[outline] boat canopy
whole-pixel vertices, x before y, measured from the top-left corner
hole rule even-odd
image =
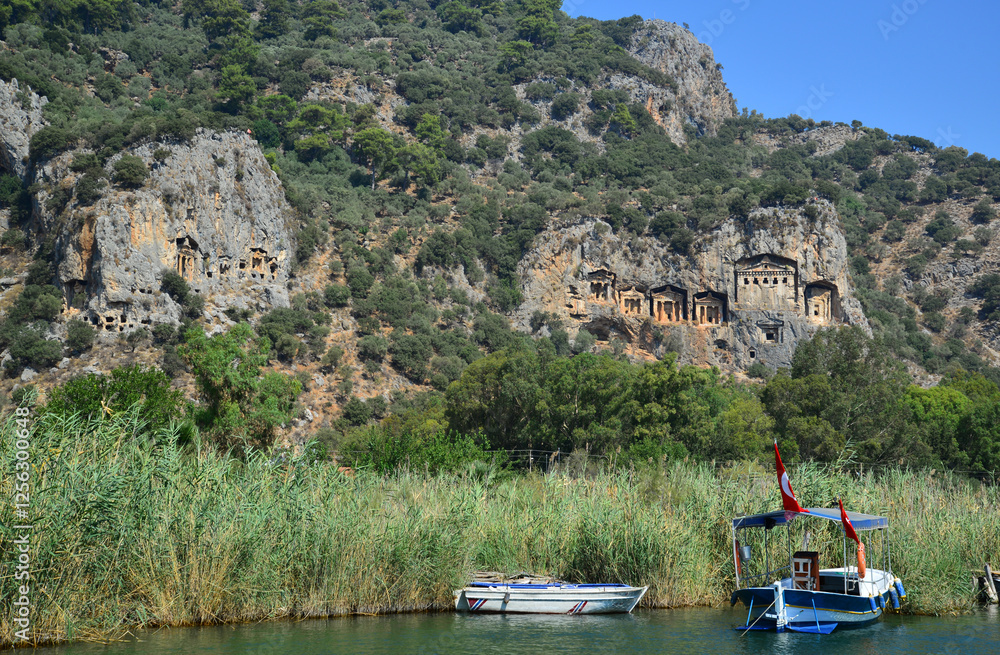
[[[787,523],[786,512],[781,511],[733,518],[733,529],[757,527],[769,528]],[[846,513],[851,523],[856,530],[866,531],[888,527],[888,518],[848,511]],[[788,512],[792,517],[801,516],[819,518],[841,523],[841,514],[839,508],[807,508],[807,513]]]

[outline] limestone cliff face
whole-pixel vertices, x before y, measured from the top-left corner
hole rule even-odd
[[[37,228],[57,237],[58,280],[64,288],[71,313],[76,311],[106,331],[121,332],[156,323],[177,321],[181,312],[177,304],[159,288],[164,269],[175,270],[217,310],[231,306],[267,308],[289,304],[286,287],[291,246],[288,224],[291,213],[278,180],[256,143],[244,134],[220,134],[200,130],[191,143],[148,143],[128,152],[141,158],[151,171],[140,189],[125,189],[110,183],[99,200],[86,207],[74,200],[58,215],[45,208],[57,187],[73,187],[79,176],[69,170],[72,152],[47,162],[36,173],[36,182],[41,183],[36,212]],[[159,163],[152,154],[165,148],[170,154]],[[119,155],[106,163],[109,176]]]
[[[0,166],[8,170],[24,180],[27,174],[30,139],[36,132],[47,124],[42,115],[42,109],[47,102],[46,98],[37,96],[28,86],[22,87],[15,78],[10,83],[0,80]]]
[[[526,301],[513,316],[515,326],[527,332],[530,316],[536,311],[551,312],[575,329],[587,329],[600,339],[621,338],[633,345],[633,352],[658,355],[668,349],[681,351],[684,361],[743,371],[756,361],[775,367],[789,365],[797,343],[825,325],[853,324],[870,330],[850,284],[846,243],[833,206],[822,200],[812,203],[807,213],[788,209],[758,209],[745,221],[731,219],[695,245],[690,256],[673,254],[657,239],[613,236],[607,224],[592,219],[539,237],[538,246],[522,260],[520,269]]]
[[[715,134],[718,126],[727,118],[734,117],[737,113],[735,100],[727,88],[710,47],[699,42],[690,31],[676,24],[660,20],[647,20],[635,33],[628,51],[640,62],[670,76],[677,84],[677,92],[667,89],[650,89],[643,100],[649,112],[676,143],[685,143],[684,125],[693,125],[700,134]]]

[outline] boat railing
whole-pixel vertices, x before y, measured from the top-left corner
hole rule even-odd
[[[786,571],[791,572],[791,566],[790,564],[760,573],[741,576],[741,581],[744,587],[767,586],[771,584],[775,579],[779,579],[789,576],[779,575]]]

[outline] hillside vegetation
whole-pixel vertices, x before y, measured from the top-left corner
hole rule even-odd
[[[647,45],[638,16],[609,22],[570,18],[552,1],[481,2],[189,1],[173,4],[81,1],[58,6],[28,1],[1,8],[0,76],[46,97],[45,126],[29,142],[33,170],[66,152],[78,177],[71,187],[6,171],[0,181],[0,201],[9,225],[0,238],[5,276],[19,276],[4,297],[0,344],[14,401],[33,396],[25,370],[44,372],[36,383],[45,392],[77,374],[76,365],[98,360],[107,371],[134,357],[179,379],[188,397],[171,414],[227,446],[257,445],[311,440],[319,457],[338,451],[343,462],[387,470],[437,449],[466,453],[523,447],[625,454],[636,462],[668,458],[732,459],[761,456],[775,437],[791,459],[914,464],[991,471],[1000,467],[996,344],[1000,288],[993,223],[1000,194],[1000,160],[861,125],[735,113],[729,94],[711,92],[720,119],[689,120],[679,132],[664,119],[682,99],[646,102],[648,88],[681,95],[687,87],[629,53]],[[596,218],[630,240],[659,240],[680,258],[690,256],[725,220],[745,220],[758,207],[797,208],[809,217],[818,196],[834,203],[848,241],[854,287],[873,330],[828,331],[801,345],[791,370],[716,371],[689,366],[684,352],[662,359],[619,334],[602,341],[559,317],[537,311],[529,335],[511,330],[507,315],[524,302],[517,264],[554,227]],[[63,314],[67,293],[56,280],[56,234],[38,229],[40,211],[60,218],[59,230],[83,231],[71,217],[103,196],[146,185],[150,168],[169,158],[169,144],[191,141],[199,129],[251,133],[281,181],[296,215],[290,308],[229,309],[230,333],[207,335],[205,300],[176,275],[164,274],[161,289],[184,308],[182,322],[139,328],[116,341]],[[95,399],[116,400],[99,388],[63,404],[59,412],[94,412]],[[720,67],[707,56],[687,64],[710,81]],[[151,164],[127,153],[157,143]],[[673,26],[669,45],[681,52],[686,33]],[[65,355],[77,363],[50,371]]]

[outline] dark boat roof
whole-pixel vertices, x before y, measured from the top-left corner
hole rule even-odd
[[[786,524],[788,520],[784,511],[773,512],[734,518],[732,523],[735,529],[754,527],[772,527]],[[888,527],[888,521],[886,517],[847,511],[846,513],[851,523],[856,530],[866,531]],[[841,522],[840,508],[807,508],[807,513],[790,512],[790,518],[794,519],[796,516],[820,518],[836,522]]]

